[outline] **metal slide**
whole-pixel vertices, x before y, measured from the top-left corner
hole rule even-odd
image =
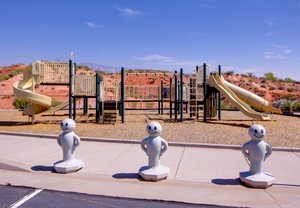
[[[242,99],[236,94],[235,89],[231,89],[227,84],[223,77],[218,75],[217,73],[214,73],[210,75],[208,82],[210,86],[214,87],[224,94],[229,101],[243,113],[247,116],[258,120],[270,120],[270,116],[268,115],[257,112],[251,108],[247,101],[246,102]],[[258,103],[255,105],[259,106],[263,104],[258,104],[260,102],[254,101],[256,102],[252,101],[254,99],[255,101],[257,95],[253,94],[256,96],[250,96],[254,93],[252,93],[246,90],[238,93],[240,94],[244,94],[244,97],[247,97],[248,101],[251,100],[251,103],[255,103]],[[238,88],[240,87],[235,86]]]

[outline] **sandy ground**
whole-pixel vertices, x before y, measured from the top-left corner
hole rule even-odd
[[[134,139],[144,139],[147,135],[145,129],[145,121],[155,120],[160,122],[163,127],[162,137],[170,141],[201,143],[226,144],[242,144],[249,140],[248,131],[249,126],[253,124],[261,124],[265,126],[267,130],[267,135],[265,140],[273,146],[290,147],[300,147],[300,135],[299,133],[300,117],[296,117],[273,115],[273,121],[255,121],[245,116],[240,112],[226,111],[222,111],[222,121],[215,120],[205,123],[201,121],[187,120],[181,123],[170,122],[169,115],[159,115],[155,112],[147,112],[127,111],[126,119],[126,123],[122,124],[120,120],[115,124],[98,124],[94,123],[94,117],[78,116],[76,132],[79,136],[85,136],[103,138]],[[11,131],[37,133],[50,134],[59,134],[61,131],[59,125],[61,120],[68,117],[67,111],[59,111],[55,116],[51,115],[37,116],[37,123],[33,125],[28,123],[28,116],[22,116],[22,112],[0,112],[0,131]]]

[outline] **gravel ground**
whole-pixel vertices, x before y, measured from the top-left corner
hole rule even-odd
[[[273,121],[255,121],[245,116],[240,112],[236,111],[222,111],[222,120],[213,120],[207,123],[201,121],[187,120],[181,123],[170,122],[169,115],[160,116],[155,112],[145,112],[127,111],[129,115],[126,115],[126,123],[122,124],[119,120],[116,124],[94,124],[94,117],[78,116],[78,120],[76,129],[76,133],[80,136],[85,136],[103,138],[132,139],[142,139],[146,137],[145,124],[146,120],[152,120],[159,121],[163,127],[162,137],[169,141],[197,143],[228,144],[242,144],[250,139],[247,133],[250,125],[255,124],[261,124],[265,126],[267,130],[267,135],[265,140],[272,145],[278,147],[300,147],[300,136],[299,131],[300,117],[296,117],[275,115],[272,116]],[[12,131],[33,133],[54,134],[59,134],[61,131],[59,127],[60,121],[68,116],[65,111],[59,111],[55,116],[51,115],[38,116],[37,121],[34,125],[27,123],[27,116],[22,116],[22,112],[0,112],[0,131]]]

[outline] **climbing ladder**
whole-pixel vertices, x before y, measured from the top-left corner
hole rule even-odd
[[[190,113],[190,117],[195,117],[197,120],[199,117],[199,112],[203,104],[203,102],[201,102],[203,99],[203,89],[202,85],[197,82],[197,79],[193,78],[190,78],[190,84],[189,101]]]

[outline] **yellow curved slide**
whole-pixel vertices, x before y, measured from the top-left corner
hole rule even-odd
[[[238,87],[234,85],[237,88],[233,88],[229,87],[224,78],[216,73],[212,73],[214,74],[211,74],[208,81],[210,86],[214,87],[224,94],[233,105],[238,108],[246,115],[252,118],[259,120],[270,120],[270,116],[268,115],[257,112],[251,108],[249,104],[252,103],[250,104],[256,103],[256,106],[259,106],[261,110],[262,109],[270,109],[275,110],[271,107],[262,107],[263,103],[258,102],[263,100],[264,106],[268,106],[265,102],[268,102],[261,98],[262,100],[255,100],[258,96],[246,90],[244,91],[239,91]],[[243,96],[239,95],[243,93]],[[240,98],[243,97],[244,99]],[[238,91],[238,93],[235,92]]]
[[[34,115],[43,112],[51,107],[52,102],[52,98],[44,95],[39,94],[34,92],[34,84],[31,71],[25,71],[23,74],[23,80],[19,81],[18,81],[13,84],[14,94],[17,98],[21,98],[26,100],[32,103],[32,104],[26,106],[23,113],[25,115],[33,116]]]

